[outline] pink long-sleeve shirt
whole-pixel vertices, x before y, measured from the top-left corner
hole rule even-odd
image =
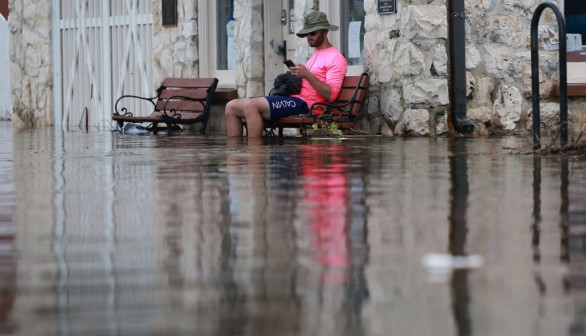
[[[330,102],[333,102],[339,95],[343,81],[347,71],[347,63],[343,55],[335,47],[330,47],[325,49],[316,49],[306,64],[306,68],[318,79],[331,87],[331,97]],[[307,102],[309,107],[316,102],[325,102],[328,100],[319,94],[310,84],[306,79],[302,79],[302,87],[300,93],[292,96],[300,98]],[[314,111],[315,114],[321,114],[321,110]]]

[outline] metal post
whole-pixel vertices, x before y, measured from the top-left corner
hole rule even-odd
[[[474,130],[474,125],[466,118],[466,72],[465,49],[465,20],[466,18],[464,0],[449,0],[449,6],[448,10],[449,20],[450,68],[450,81],[451,121],[453,126],[458,133],[465,134],[471,134]]]
[[[532,87],[532,113],[534,150],[541,148],[540,130],[539,81],[538,35],[537,35],[539,19],[543,11],[547,8],[551,8],[557,18],[559,34],[559,44],[560,98],[560,125],[561,145],[565,146],[568,140],[567,109],[567,71],[566,38],[566,25],[565,18],[561,12],[559,6],[555,3],[549,1],[540,4],[535,11],[531,23],[531,65]]]

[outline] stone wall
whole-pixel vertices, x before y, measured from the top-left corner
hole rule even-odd
[[[160,0],[152,0],[153,20],[153,88],[158,87],[165,77],[199,77],[198,26],[198,14],[197,1],[187,0],[178,0],[177,5],[177,12],[178,25],[175,27],[162,27],[162,20],[161,7],[162,3]]]
[[[46,126],[52,124],[52,114],[47,112],[53,108],[53,84],[51,42],[51,1],[22,1],[10,0],[9,5],[10,14],[8,22],[11,36],[10,40],[11,80],[13,112],[12,119],[19,123],[23,121],[28,127],[39,126]]]
[[[365,68],[371,75],[371,91],[367,113],[362,116],[361,127],[373,133],[378,132],[420,136],[425,135],[439,135],[448,132],[449,95],[448,70],[448,25],[446,0],[403,0],[398,3],[398,14],[378,15],[376,0],[366,0]],[[541,0],[466,0],[466,53],[468,116],[475,125],[477,134],[524,131],[530,118],[531,99],[530,56],[530,23],[535,8]],[[548,111],[555,108],[546,103],[559,100],[552,95],[553,85],[558,79],[557,50],[544,50],[540,50],[541,90],[542,102],[548,106]],[[574,130],[580,128],[583,115],[582,103],[579,99],[570,101],[570,119]],[[557,26],[553,13],[547,9],[539,23],[544,26]],[[380,116],[385,121],[380,128]]]

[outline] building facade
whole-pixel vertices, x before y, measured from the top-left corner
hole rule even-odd
[[[302,16],[310,10],[318,9],[327,13],[331,23],[339,25],[341,30],[330,33],[330,39],[348,58],[350,74],[368,73],[372,76],[367,106],[360,115],[358,125],[369,133],[422,136],[448,134],[449,76],[448,4],[446,0],[401,0],[386,2],[375,0],[280,0],[221,0],[214,2],[202,0],[114,0],[106,4],[85,0],[52,0],[32,5],[27,1],[10,0],[9,24],[12,37],[10,46],[13,117],[31,126],[76,125],[84,121],[99,128],[112,125],[110,118],[115,99],[122,94],[151,95],[165,77],[218,77],[221,87],[236,87],[240,98],[267,94],[274,76],[286,70],[281,62],[286,58],[305,63],[312,51],[294,32],[303,27]],[[475,126],[475,134],[524,132],[531,128],[530,24],[533,12],[540,0],[466,0],[466,28],[467,114]],[[542,121],[554,129],[560,111],[554,89],[558,79],[557,25],[553,14],[547,11],[540,23],[540,90],[542,105]],[[585,99],[570,96],[569,111],[572,132],[584,128]],[[569,79],[580,82],[580,78]]]

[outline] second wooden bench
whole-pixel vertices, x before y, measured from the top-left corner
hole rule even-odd
[[[168,131],[172,131],[174,126],[178,124],[187,125],[201,123],[200,132],[205,134],[212,99],[218,83],[218,79],[214,78],[166,78],[157,90],[157,95],[153,97],[143,97],[132,95],[123,95],[115,102],[115,109],[112,119],[116,121],[122,130],[124,123],[148,123],[147,129],[153,132],[158,132],[158,123],[163,123],[167,125]],[[137,116],[124,104],[129,103],[130,106],[138,106],[131,101],[136,99],[146,101],[150,103],[150,111],[139,111]]]

